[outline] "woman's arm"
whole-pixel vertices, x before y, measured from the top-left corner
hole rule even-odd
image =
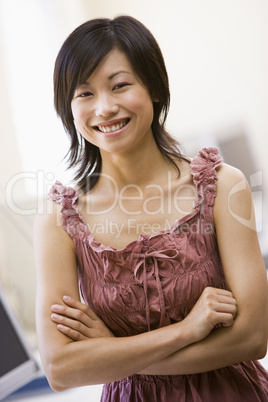
[[[214,210],[214,217],[220,254],[228,287],[232,292],[237,302],[237,316],[232,327],[226,328],[221,328],[212,332],[208,337],[200,342],[191,345],[175,353],[158,363],[141,371],[141,373],[152,374],[189,374],[212,370],[243,361],[263,358],[266,354],[267,342],[267,276],[258,241],[253,210],[253,204],[249,187],[242,173],[224,164],[218,173],[217,194]]]
[[[53,389],[58,391],[73,387],[114,381],[141,371],[191,343],[197,342],[207,336],[217,322],[225,321],[227,325],[232,325],[235,312],[235,301],[229,292],[224,293],[224,300],[222,300],[222,292],[212,307],[209,296],[201,297],[192,315],[192,319],[140,335],[129,337],[115,338],[101,322],[87,310],[89,326],[99,333],[100,327],[104,336],[87,339],[90,333],[86,333],[84,338],[77,341],[60,329],[51,319],[51,305],[57,305],[64,308],[69,306],[62,301],[65,294],[79,301],[79,295],[75,253],[72,241],[61,225],[57,224],[58,220],[58,213],[48,214],[37,217],[34,234],[37,275],[37,291],[36,318],[39,347],[44,370]],[[74,322],[79,324],[79,315],[74,317]],[[92,331],[91,335],[95,336]]]

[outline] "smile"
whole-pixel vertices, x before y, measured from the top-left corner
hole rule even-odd
[[[117,131],[121,129],[127,125],[129,121],[129,119],[128,118],[114,124],[106,125],[100,125],[93,127],[96,129],[101,132],[105,133],[109,133]]]

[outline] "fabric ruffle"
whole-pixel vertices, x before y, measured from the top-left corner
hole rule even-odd
[[[199,208],[206,197],[206,204],[210,207],[214,205],[214,200],[216,195],[216,191],[217,171],[223,162],[223,158],[219,154],[218,148],[214,147],[207,148],[200,150],[198,155],[195,157],[191,163],[191,171],[193,178],[194,184],[196,185],[198,193],[198,197],[194,203],[194,208]]]
[[[65,187],[60,181],[56,181],[55,183],[50,190],[48,194],[48,198],[52,199],[52,200],[66,208],[70,209],[75,203],[78,197],[78,193],[73,188],[69,187]]]
[[[48,198],[51,199],[58,204],[61,205],[61,214],[63,226],[75,243],[79,239],[83,240],[85,241],[93,236],[89,231],[86,223],[83,217],[77,208],[78,192],[72,188],[64,186],[60,181],[56,181],[50,190],[48,194]]]
[[[175,402],[179,401],[200,402],[263,402],[267,401],[267,374],[259,362],[254,362],[250,361],[216,370],[198,374],[180,375],[143,375],[135,374],[118,381],[104,385],[100,402],[125,401],[133,401],[137,402],[150,401]]]

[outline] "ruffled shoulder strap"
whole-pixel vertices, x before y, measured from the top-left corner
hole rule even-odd
[[[65,187],[60,181],[56,181],[55,183],[50,190],[47,197],[52,200],[59,204],[64,208],[69,209],[73,209],[73,205],[74,205],[78,197],[78,193],[73,188],[69,187]]]
[[[81,239],[89,235],[88,229],[85,221],[83,217],[79,211],[77,205],[78,196],[78,192],[71,187],[67,187],[57,180],[50,190],[48,194],[47,198],[52,200],[61,206],[61,212],[63,227],[75,241],[79,238]]]
[[[211,207],[213,206],[216,194],[217,171],[220,167],[223,161],[223,159],[219,154],[218,148],[213,147],[205,148],[201,149],[198,155],[192,160],[191,165],[191,173],[198,192],[198,198],[194,206],[197,207],[204,201],[204,204]]]

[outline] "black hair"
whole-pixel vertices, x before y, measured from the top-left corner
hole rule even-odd
[[[151,32],[140,22],[131,16],[119,16],[113,19],[101,18],[91,20],[81,25],[72,32],[63,44],[56,59],[54,73],[54,103],[56,111],[71,139],[71,143],[69,153],[69,167],[77,167],[77,172],[75,178],[81,190],[85,193],[91,189],[97,182],[101,169],[102,161],[100,151],[98,147],[79,137],[74,125],[71,104],[76,87],[81,83],[86,81],[106,55],[112,50],[116,48],[124,52],[131,64],[137,76],[148,90],[152,98],[157,99],[157,102],[153,102],[154,114],[152,125],[152,131],[157,145],[162,154],[166,156],[176,167],[180,175],[179,169],[173,158],[182,158],[178,142],[164,128],[170,104],[169,82],[164,60],[158,44]]]

